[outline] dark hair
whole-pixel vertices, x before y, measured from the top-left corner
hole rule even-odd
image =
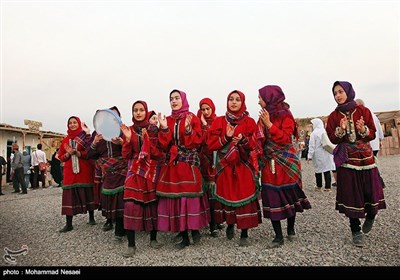
[[[42,144],[40,142],[38,145],[37,143],[37,148],[41,150],[42,148]]]

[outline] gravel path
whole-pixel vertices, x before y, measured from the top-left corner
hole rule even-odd
[[[273,238],[273,231],[270,221],[265,218],[258,228],[249,230],[249,239],[252,245],[243,248],[238,246],[240,232],[236,230],[235,239],[226,240],[224,229],[216,239],[210,236],[207,229],[203,229],[200,244],[192,245],[181,251],[174,249],[172,241],[173,233],[159,233],[158,240],[166,245],[158,250],[149,247],[149,235],[140,232],[136,234],[136,256],[127,259],[121,256],[121,252],[127,247],[126,237],[122,242],[115,241],[113,231],[103,232],[102,227],[105,220],[97,210],[95,214],[97,225],[93,226],[87,225],[88,215],[75,216],[73,222],[74,230],[65,234],[57,233],[65,224],[65,217],[61,215],[61,188],[30,190],[27,195],[10,194],[12,187],[8,185],[3,188],[5,195],[0,197],[0,247],[18,251],[25,244],[30,248],[26,255],[16,256],[16,264],[10,264],[2,257],[1,262],[4,267],[25,266],[400,266],[400,235],[399,231],[400,203],[400,155],[379,157],[379,167],[386,184],[385,193],[387,208],[378,213],[373,229],[365,238],[365,246],[359,249],[351,244],[351,236],[348,219],[334,210],[336,189],[331,193],[314,192],[314,176],[312,164],[302,161],[304,188],[313,208],[298,214],[296,220],[296,228],[298,239],[294,242],[286,241],[282,247],[274,249],[267,249],[267,245]],[[286,231],[286,222],[282,222],[283,230]]]

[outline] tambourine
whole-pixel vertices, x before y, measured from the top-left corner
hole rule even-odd
[[[102,134],[104,140],[109,141],[113,138],[122,136],[121,135],[121,131],[120,126],[122,123],[122,121],[118,114],[113,111],[109,109],[104,109],[100,110],[97,110],[93,118],[93,124],[97,134]]]

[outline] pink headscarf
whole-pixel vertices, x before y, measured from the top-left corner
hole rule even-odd
[[[186,93],[182,91],[175,89],[173,90],[172,90],[169,96],[171,97],[172,93],[177,92],[178,92],[181,97],[182,101],[182,107],[178,110],[172,110],[171,117],[175,119],[180,119],[186,116],[186,115],[189,111],[189,105],[186,97]]]

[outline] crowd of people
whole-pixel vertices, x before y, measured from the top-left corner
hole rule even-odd
[[[17,143],[13,143],[11,147],[11,155],[9,159],[10,171],[10,176],[13,188],[12,193],[23,194],[27,194],[29,189],[33,190],[37,189],[41,186],[42,188],[53,187],[60,187],[62,180],[62,165],[57,156],[58,148],[53,154],[51,160],[46,159],[46,154],[42,149],[42,143],[37,144],[36,149],[30,155],[26,149],[21,154],[19,145]],[[8,162],[1,155],[0,160],[0,164],[2,171],[0,177],[2,183],[2,176],[6,174]],[[1,188],[0,185],[0,195],[4,195]]]
[[[144,231],[150,234],[150,247],[159,248],[163,245],[157,241],[157,231],[174,233],[175,248],[179,250],[200,242],[201,237],[200,230],[208,226],[212,237],[218,237],[218,228],[226,227],[226,238],[230,240],[234,238],[235,228],[240,229],[239,246],[249,246],[249,230],[258,226],[265,219],[270,220],[275,236],[269,244],[270,249],[281,246],[285,241],[281,221],[286,220],[286,237],[289,242],[294,242],[302,225],[295,227],[296,215],[310,209],[311,205],[304,191],[301,173],[301,155],[297,146],[298,136],[297,125],[281,87],[274,85],[268,85],[261,88],[258,95],[260,108],[258,119],[253,119],[247,111],[245,94],[237,89],[227,95],[225,113],[217,117],[215,105],[210,98],[202,98],[195,114],[189,110],[189,101],[185,92],[175,89],[169,93],[171,112],[167,117],[150,110],[144,100],[137,100],[132,105],[132,124],[120,124],[121,134],[109,140],[104,139],[102,133],[91,132],[76,114],[67,119],[67,134],[55,156],[63,163],[62,200],[61,214],[66,216],[66,225],[59,231],[63,233],[73,230],[72,220],[74,215],[89,213],[88,224],[95,225],[94,210],[100,210],[105,218],[104,231],[111,230],[115,222],[115,238],[120,242],[125,234],[128,239],[127,249],[122,255],[129,258],[136,253],[135,231]],[[376,126],[370,109],[356,103],[354,90],[350,82],[338,81],[333,84],[332,93],[338,107],[329,115],[326,128],[321,119],[312,119],[313,130],[309,140],[307,159],[312,161],[315,168],[316,190],[322,190],[322,173],[325,180],[325,191],[331,191],[331,172],[335,173],[337,188],[336,210],[348,217],[354,245],[363,247],[363,235],[371,230],[378,210],[386,208],[382,183],[370,143],[375,137]],[[23,179],[22,157],[15,146],[13,169],[18,170],[16,178],[22,187],[22,193],[26,192],[26,185]],[[31,160],[35,172],[34,187],[37,183],[41,174],[42,187],[46,185],[37,163],[42,160],[39,145]],[[332,155],[321,147],[321,136],[324,132],[336,146]],[[108,108],[121,118],[117,106]],[[361,225],[360,218],[365,218],[365,222]]]

